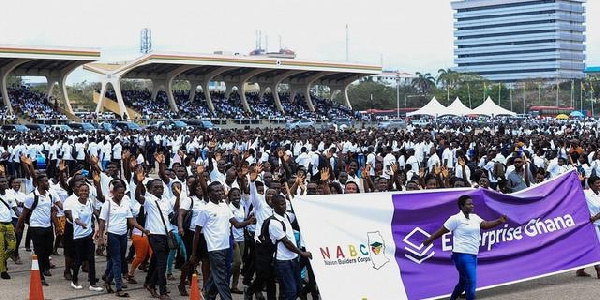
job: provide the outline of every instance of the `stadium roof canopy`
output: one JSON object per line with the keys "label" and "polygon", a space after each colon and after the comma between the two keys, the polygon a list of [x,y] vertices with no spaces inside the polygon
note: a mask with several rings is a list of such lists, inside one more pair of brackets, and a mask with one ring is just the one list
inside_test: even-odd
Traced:
{"label": "stadium roof canopy", "polygon": [[82,48],[46,47],[15,46],[0,45],[0,87],[3,100],[10,113],[13,111],[7,88],[7,76],[45,76],[48,82],[48,88],[47,95],[51,94],[52,90],[56,83],[60,86],[66,109],[69,113],[73,113],[68,97],[65,82],[68,75],[79,66],[98,60],[101,52],[98,49]]}
{"label": "stadium roof canopy", "polygon": [[[251,111],[245,96],[245,83],[258,83],[262,93],[268,88],[272,91],[276,91],[279,84],[289,84],[292,98],[298,91],[304,95],[309,109],[314,111],[314,106],[311,100],[309,91],[313,84],[330,86],[332,98],[335,91],[343,91],[344,99],[347,106],[351,107],[347,95],[348,86],[354,81],[367,75],[381,74],[381,66],[350,63],[341,63],[297,60],[293,59],[283,59],[255,56],[236,56],[193,54],[151,53],[129,62],[114,64],[92,63],[85,65],[83,69],[102,75],[102,89],[96,112],[102,111],[104,104],[104,95],[108,84],[112,85],[116,93],[121,115],[126,112],[120,89],[120,79],[150,79],[153,83],[152,99],[156,98],[158,91],[165,90],[167,94],[171,110],[178,112],[172,89],[173,80],[186,80],[190,82],[191,89],[189,99],[194,99],[197,86],[201,86],[206,98],[209,109],[214,110],[210,95],[209,86],[211,81],[225,82],[226,94],[228,96],[234,86],[239,89],[244,111]],[[284,111],[277,93],[273,93],[275,103],[279,110]]]}

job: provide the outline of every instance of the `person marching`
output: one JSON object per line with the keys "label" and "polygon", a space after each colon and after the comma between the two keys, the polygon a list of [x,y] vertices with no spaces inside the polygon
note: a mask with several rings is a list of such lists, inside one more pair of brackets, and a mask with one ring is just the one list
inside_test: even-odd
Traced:
{"label": "person marching", "polygon": [[476,293],[476,279],[477,257],[481,240],[480,230],[493,228],[505,223],[507,219],[506,215],[502,215],[497,219],[493,221],[485,221],[477,215],[473,213],[475,208],[472,198],[467,195],[463,195],[458,198],[457,204],[460,210],[457,214],[450,216],[448,220],[431,236],[423,242],[423,246],[428,246],[436,239],[449,232],[452,232],[453,238],[452,259],[459,273],[459,281],[452,293],[450,299],[455,300],[464,292],[466,292],[466,299],[469,300],[475,299]]}
{"label": "person marching", "polygon": [[16,202],[13,196],[13,200],[9,200],[6,191],[8,188],[8,181],[3,173],[0,177],[0,252],[0,277],[3,279],[9,279],[11,278],[7,271],[6,262],[9,257],[12,257],[16,250],[16,241],[15,230],[12,221],[12,216],[16,211]]}
{"label": "person marching", "polygon": [[74,289],[79,290],[83,288],[78,282],[79,269],[83,261],[88,261],[88,269],[89,291],[103,292],[104,288],[96,286],[95,257],[95,246],[93,242],[93,214],[94,212],[93,205],[89,199],[90,191],[88,185],[82,184],[78,190],[78,200],[71,208],[71,214],[73,221],[73,241],[75,253],[75,258],[72,270],[72,280],[71,285]]}

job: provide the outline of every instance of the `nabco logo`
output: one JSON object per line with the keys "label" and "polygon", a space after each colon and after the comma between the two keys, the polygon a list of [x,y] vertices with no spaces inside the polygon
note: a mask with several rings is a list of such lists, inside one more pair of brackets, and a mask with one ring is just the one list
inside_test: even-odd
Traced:
{"label": "nabco logo", "polygon": [[426,247],[420,241],[430,237],[430,234],[418,227],[417,227],[407,234],[403,241],[405,242],[405,251],[406,249],[405,257],[418,264],[420,264],[424,261],[432,257],[436,253],[433,251],[429,253],[433,246],[433,243]]}

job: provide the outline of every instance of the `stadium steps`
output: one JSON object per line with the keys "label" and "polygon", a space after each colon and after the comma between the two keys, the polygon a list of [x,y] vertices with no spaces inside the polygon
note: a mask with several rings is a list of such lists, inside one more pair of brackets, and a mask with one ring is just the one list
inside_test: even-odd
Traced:
{"label": "stadium steps", "polygon": [[[120,110],[117,101],[107,97],[105,97],[104,106],[105,109],[114,113],[118,115],[120,115]],[[126,106],[127,111],[128,115],[132,118],[137,119],[141,118],[141,113],[131,108]],[[93,103],[98,104],[100,96],[100,93],[99,93],[95,91],[93,95]]]}

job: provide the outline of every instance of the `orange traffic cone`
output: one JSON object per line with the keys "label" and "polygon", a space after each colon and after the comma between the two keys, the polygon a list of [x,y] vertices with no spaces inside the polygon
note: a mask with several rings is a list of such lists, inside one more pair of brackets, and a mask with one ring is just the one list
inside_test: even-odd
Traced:
{"label": "orange traffic cone", "polygon": [[196,274],[193,274],[192,277],[190,291],[190,300],[202,300],[204,299],[203,295],[200,291],[199,287],[198,286],[198,279]]}
{"label": "orange traffic cone", "polygon": [[32,264],[30,276],[30,285],[29,300],[44,300],[43,288],[42,288],[40,272],[37,257],[37,255],[32,255]]}

